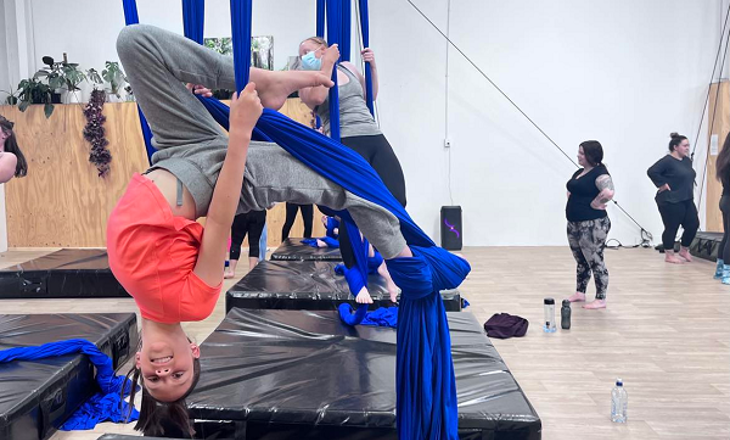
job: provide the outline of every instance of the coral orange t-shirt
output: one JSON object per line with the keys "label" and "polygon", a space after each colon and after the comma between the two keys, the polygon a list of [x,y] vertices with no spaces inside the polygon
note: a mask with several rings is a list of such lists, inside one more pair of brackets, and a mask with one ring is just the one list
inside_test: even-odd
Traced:
{"label": "coral orange t-shirt", "polygon": [[209,286],[193,272],[197,259],[203,233],[202,225],[186,218],[173,216],[170,206],[155,184],[136,172],[125,193],[111,214],[107,225],[107,248],[110,268],[119,282],[134,298],[143,317],[159,323],[173,323],[203,320],[211,314],[221,291],[222,282],[216,286]]}

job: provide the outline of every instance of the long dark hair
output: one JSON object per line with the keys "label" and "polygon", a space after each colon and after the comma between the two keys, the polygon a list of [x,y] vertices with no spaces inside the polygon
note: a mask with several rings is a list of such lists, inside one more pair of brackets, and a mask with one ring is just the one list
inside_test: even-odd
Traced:
{"label": "long dark hair", "polygon": [[716,176],[718,180],[722,182],[723,186],[730,188],[730,132],[724,142],[722,149],[718,155],[716,161]]}
{"label": "long dark hair", "polygon": [[128,421],[133,411],[138,382],[142,388],[142,398],[139,418],[134,430],[142,431],[144,436],[157,437],[173,437],[192,438],[195,432],[191,424],[186,403],[186,399],[196,387],[200,374],[200,361],[196,357],[193,361],[193,381],[189,390],[179,399],[173,402],[161,402],[151,396],[144,386],[144,380],[141,374],[141,370],[135,366],[126,374],[123,390],[127,388],[127,381],[131,380],[131,386],[129,411],[125,416]]}
{"label": "long dark hair", "polygon": [[671,140],[670,141],[668,147],[670,152],[674,151],[676,146],[678,146],[683,141],[687,139],[687,137],[683,135],[681,135],[673,131],[670,135]]}
{"label": "long dark hair", "polygon": [[26,160],[18,145],[14,130],[13,132],[14,123],[8,120],[4,117],[0,115],[0,129],[11,135],[5,140],[5,146],[4,150],[15,155],[17,159],[16,169],[14,175],[16,177],[23,177],[27,175],[27,170],[28,168]]}
{"label": "long dark hair", "polygon": [[604,154],[602,146],[599,141],[593,140],[589,140],[582,142],[579,146],[583,148],[583,152],[586,159],[591,166],[596,167],[602,165],[606,166],[602,163]]}

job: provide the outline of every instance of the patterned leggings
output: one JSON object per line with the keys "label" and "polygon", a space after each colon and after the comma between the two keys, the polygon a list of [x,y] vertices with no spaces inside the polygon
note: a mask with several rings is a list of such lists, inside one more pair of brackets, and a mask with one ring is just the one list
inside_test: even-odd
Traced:
{"label": "patterned leggings", "polygon": [[577,292],[585,293],[592,272],[595,278],[596,292],[596,299],[605,300],[609,276],[604,260],[604,248],[611,223],[608,216],[600,219],[576,222],[568,222],[567,228],[568,240],[574,257],[577,263]]}

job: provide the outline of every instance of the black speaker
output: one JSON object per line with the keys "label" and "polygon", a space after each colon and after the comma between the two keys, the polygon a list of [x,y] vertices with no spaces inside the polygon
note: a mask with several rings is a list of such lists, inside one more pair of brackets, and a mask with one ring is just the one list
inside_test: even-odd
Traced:
{"label": "black speaker", "polygon": [[461,250],[463,242],[462,215],[462,210],[461,206],[442,206],[440,215],[441,247],[448,250]]}

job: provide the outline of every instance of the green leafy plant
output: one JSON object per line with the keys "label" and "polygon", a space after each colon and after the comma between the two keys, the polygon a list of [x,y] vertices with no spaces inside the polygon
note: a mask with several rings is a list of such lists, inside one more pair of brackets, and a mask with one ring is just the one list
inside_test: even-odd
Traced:
{"label": "green leafy plant", "polygon": [[54,110],[54,106],[52,103],[52,93],[53,91],[49,85],[43,83],[34,77],[35,78],[24,79],[19,83],[17,92],[18,104],[19,110],[23,112],[32,104],[44,104],[44,113],[47,119],[51,116]]}
{"label": "green leafy plant", "polygon": [[9,105],[17,105],[18,101],[18,96],[17,98],[18,91],[13,91],[13,89],[11,86],[10,91],[0,90],[0,92],[7,94],[7,96],[5,100],[5,103]]}
{"label": "green leafy plant", "polygon": [[64,53],[64,61],[60,62],[56,62],[51,56],[44,56],[42,59],[43,63],[47,66],[39,70],[33,77],[37,79],[45,79],[47,83],[53,90],[64,89],[64,88],[70,92],[74,92],[80,90],[79,85],[86,78],[84,74],[78,67],[78,63],[68,63]]}
{"label": "green leafy plant", "polygon": [[107,61],[105,65],[106,68],[102,71],[101,76],[109,86],[110,93],[115,95],[120,98],[120,91],[126,82],[126,78],[118,62]]}
{"label": "green leafy plant", "polygon": [[104,81],[99,72],[95,68],[91,68],[86,71],[86,78],[88,82],[90,82],[94,90],[97,90],[97,85],[103,85]]}

